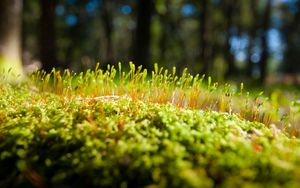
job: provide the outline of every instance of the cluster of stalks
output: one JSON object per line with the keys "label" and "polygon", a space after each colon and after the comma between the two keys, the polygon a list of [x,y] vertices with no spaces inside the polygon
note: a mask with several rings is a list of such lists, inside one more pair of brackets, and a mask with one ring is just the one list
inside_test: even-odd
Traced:
{"label": "cluster of stalks", "polygon": [[288,108],[280,106],[277,101],[270,101],[262,92],[254,96],[244,91],[244,85],[242,82],[238,88],[233,87],[229,84],[220,85],[216,82],[212,82],[211,77],[200,76],[199,74],[194,76],[188,73],[186,68],[179,76],[175,67],[170,71],[155,64],[153,72],[148,72],[140,66],[136,67],[133,63],[129,63],[129,70],[123,71],[122,67],[120,62],[117,68],[108,64],[106,70],[100,69],[99,63],[94,70],[88,70],[84,73],[82,72],[78,74],[67,70],[61,71],[53,69],[51,73],[48,74],[43,71],[38,71],[31,74],[30,79],[37,90],[43,93],[48,92],[52,92],[67,100],[94,100],[108,98],[116,99],[119,97],[129,97],[133,102],[137,100],[162,104],[166,104],[170,103],[182,108],[212,110],[222,112],[234,113],[241,117],[251,121],[261,122],[268,126],[273,126],[275,123],[277,127],[284,129],[295,136],[299,136],[300,108],[300,104],[296,102],[292,102]]}

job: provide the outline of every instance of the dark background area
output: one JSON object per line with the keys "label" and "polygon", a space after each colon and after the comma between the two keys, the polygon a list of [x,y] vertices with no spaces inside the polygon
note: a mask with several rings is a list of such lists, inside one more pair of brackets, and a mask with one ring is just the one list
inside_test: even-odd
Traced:
{"label": "dark background area", "polygon": [[[122,0],[26,0],[18,4],[21,0],[2,0],[0,11],[12,9],[16,5],[20,6],[20,14],[4,13],[0,14],[0,28],[6,20],[20,19],[20,38],[22,62],[26,70],[37,66],[49,72],[53,67],[64,69],[69,68],[75,71],[82,71],[88,68],[93,68],[98,61],[104,66],[108,64],[126,63],[130,61],[149,69],[156,63],[167,68],[175,66],[180,70],[187,66],[191,73],[209,74],[218,81],[230,79],[247,80],[256,80],[267,83],[280,82],[293,84],[300,83],[299,75],[300,67],[300,0]],[[6,23],[6,30],[13,31],[13,27]],[[5,32],[1,32],[2,38],[6,37]]]}

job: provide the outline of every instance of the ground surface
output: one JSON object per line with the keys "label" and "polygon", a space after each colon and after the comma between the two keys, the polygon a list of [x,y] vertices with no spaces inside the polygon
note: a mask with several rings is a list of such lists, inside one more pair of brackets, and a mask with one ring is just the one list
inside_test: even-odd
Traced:
{"label": "ground surface", "polygon": [[[71,85],[74,89],[65,86],[67,79],[52,80],[52,84],[47,84],[47,75],[43,82],[32,79],[34,83],[30,82],[19,85],[0,84],[0,187],[156,187],[290,187],[300,187],[300,139],[292,136],[277,127],[273,124],[267,125],[253,121],[247,121],[239,114],[196,109],[189,105],[183,106],[171,100],[142,100],[144,95],[138,94],[136,90],[128,90],[128,95],[103,96],[104,92],[96,96],[82,94],[99,87],[91,85],[88,81],[82,81],[82,85]],[[123,84],[117,86],[124,92],[134,84],[130,81],[130,85]],[[174,92],[170,94],[174,101]],[[81,80],[76,77],[76,84]],[[159,83],[156,87],[163,88]],[[177,99],[183,96],[177,94]],[[161,96],[167,98],[167,94]]]}
{"label": "ground surface", "polygon": [[32,185],[39,187],[46,185],[51,187],[114,186],[165,186],[185,187],[239,186],[244,186],[248,185],[257,186],[275,185],[280,186],[294,186],[299,185],[300,176],[299,172],[300,154],[299,139],[289,137],[277,129],[267,128],[262,124],[245,121],[234,115],[209,111],[205,112],[200,110],[185,110],[169,105],[161,105],[137,101],[133,102],[127,98],[96,100],[65,100],[53,94],[47,93],[41,94],[30,91],[25,88],[2,88],[1,92],[0,111],[0,145],[1,187],[16,186],[20,187]]}

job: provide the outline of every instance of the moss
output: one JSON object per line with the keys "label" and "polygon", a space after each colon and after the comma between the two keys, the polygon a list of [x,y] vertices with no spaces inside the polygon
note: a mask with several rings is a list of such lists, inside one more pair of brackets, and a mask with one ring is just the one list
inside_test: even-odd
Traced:
{"label": "moss", "polygon": [[0,73],[1,77],[7,81],[12,83],[16,83],[22,80],[24,75],[22,67],[22,63],[21,60],[14,58],[10,58],[5,56],[1,56],[0,54]]}
{"label": "moss", "polygon": [[0,187],[30,187],[34,185],[53,187],[141,187],[145,186],[154,187],[239,187],[243,186],[256,187],[272,186],[270,187],[299,186],[300,182],[299,166],[300,162],[300,139],[292,138],[283,133],[273,135],[272,130],[262,124],[246,121],[235,115],[210,111],[193,110],[183,109],[170,104],[165,105],[146,102],[138,100],[134,101],[126,97],[109,100],[97,100],[93,101],[63,97],[52,93],[37,92],[27,85],[19,86],[0,85],[0,116],[1,120],[0,129]]}

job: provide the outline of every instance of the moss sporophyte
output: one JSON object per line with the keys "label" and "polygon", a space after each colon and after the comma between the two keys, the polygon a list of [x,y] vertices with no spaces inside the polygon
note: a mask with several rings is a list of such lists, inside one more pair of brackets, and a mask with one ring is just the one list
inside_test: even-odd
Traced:
{"label": "moss sporophyte", "polygon": [[30,79],[34,87],[38,88],[40,92],[51,92],[67,98],[91,98],[105,96],[126,96],[130,98],[134,101],[139,100],[146,102],[152,102],[162,104],[173,104],[176,106],[191,109],[196,109],[211,110],[236,114],[247,120],[260,122],[268,126],[275,124],[296,136],[300,135],[298,130],[300,119],[299,105],[293,105],[298,103],[292,101],[286,102],[282,101],[282,97],[274,97],[279,95],[278,91],[271,93],[270,96],[265,96],[262,92],[255,94],[250,94],[246,91],[243,83],[238,87],[227,84],[223,84],[213,83],[212,78],[198,75],[192,75],[188,73],[187,69],[184,69],[181,75],[178,75],[174,66],[170,74],[168,70],[155,64],[154,71],[150,72],[140,66],[136,67],[133,63],[129,63],[128,67],[123,69],[120,62],[117,69],[113,66],[108,65],[106,70],[100,69],[99,63],[94,70],[89,70],[84,73],[74,73],[68,70],[62,72],[54,69],[49,75],[42,71],[35,72],[30,75]]}

